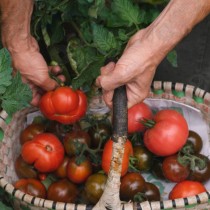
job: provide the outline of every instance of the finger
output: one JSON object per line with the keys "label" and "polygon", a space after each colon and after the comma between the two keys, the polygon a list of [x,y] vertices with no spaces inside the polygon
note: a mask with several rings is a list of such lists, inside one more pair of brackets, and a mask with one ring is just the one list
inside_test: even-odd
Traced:
{"label": "finger", "polygon": [[114,62],[111,62],[109,63],[105,66],[101,68],[101,74],[96,80],[96,85],[99,87],[101,87],[101,82],[100,84],[101,78],[102,76],[107,75],[108,75],[114,70],[115,64]]}
{"label": "finger", "polygon": [[106,104],[109,108],[112,108],[113,103],[112,103],[114,91],[103,91],[103,98]]}
{"label": "finger", "polygon": [[62,71],[61,67],[57,65],[55,66],[49,66],[49,70],[54,74],[56,75],[61,73]]}
{"label": "finger", "polygon": [[118,87],[126,83],[127,79],[126,78],[128,74],[125,73],[128,72],[127,65],[122,65],[117,63],[115,66],[115,68],[110,71],[108,72],[110,73],[104,74],[102,75],[97,78],[97,84],[105,90],[108,91],[113,90]]}

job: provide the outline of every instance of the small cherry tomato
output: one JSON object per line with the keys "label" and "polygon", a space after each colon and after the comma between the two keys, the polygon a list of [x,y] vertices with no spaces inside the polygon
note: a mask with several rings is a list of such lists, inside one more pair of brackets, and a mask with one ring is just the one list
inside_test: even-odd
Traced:
{"label": "small cherry tomato", "polygon": [[69,157],[76,156],[74,155],[79,155],[81,151],[82,145],[82,144],[86,144],[89,148],[90,147],[91,141],[89,134],[85,131],[81,130],[75,130],[77,131],[72,131],[67,133],[64,138],[63,143],[66,153]]}
{"label": "small cherry tomato", "polygon": [[14,187],[19,190],[32,196],[43,198],[46,198],[46,194],[47,194],[45,186],[41,183],[42,182],[36,179],[27,178],[25,179],[19,179],[19,180],[15,182]]}
{"label": "small cherry tomato", "polygon": [[67,175],[68,179],[74,183],[78,184],[83,183],[87,180],[87,179],[92,173],[92,166],[91,162],[87,159],[83,160],[79,163],[77,163],[76,157],[71,157],[67,166]]}
{"label": "small cherry tomato", "polygon": [[37,178],[38,176],[38,172],[33,166],[33,165],[26,163],[23,159],[21,155],[19,155],[15,161],[15,171],[18,177],[21,178]]}
{"label": "small cherry tomato", "polygon": [[142,192],[143,193],[145,189],[145,181],[143,177],[140,173],[132,172],[133,173],[128,173],[124,176],[123,176],[121,180],[120,191],[120,197],[122,201],[127,201],[132,200],[133,202],[134,197],[138,192]]}
{"label": "small cherry tomato", "polygon": [[201,193],[206,192],[206,188],[205,187],[202,183],[195,181],[194,181],[185,180],[179,183],[178,183],[174,186],[169,194],[169,199],[185,198],[187,197],[196,195]]}
{"label": "small cherry tomato", "polygon": [[188,178],[190,180],[202,182],[205,182],[209,180],[210,178],[210,161],[207,156],[206,156],[202,154],[196,154],[196,156],[204,160],[206,160],[206,167],[204,169],[200,169],[198,165],[196,165],[194,169],[190,171],[190,174]]}
{"label": "small cherry tomato", "polygon": [[66,178],[67,176],[67,167],[70,160],[71,159],[67,156],[65,156],[63,160],[63,161],[59,166],[54,172],[55,176],[59,178]]}
{"label": "small cherry tomato", "polygon": [[96,204],[99,200],[104,190],[105,185],[107,180],[107,176],[104,174],[100,173],[97,173],[90,175],[87,180],[86,180],[84,189],[85,191],[86,197],[91,204]]}
{"label": "small cherry tomato", "polygon": [[203,142],[200,135],[194,131],[190,130],[189,133],[187,141],[193,142],[192,143],[194,147],[194,151],[195,153],[199,153],[201,150],[203,146]]}
{"label": "small cherry tomato", "polygon": [[135,162],[135,166],[138,170],[143,171],[145,171],[150,170],[153,164],[153,155],[145,146],[141,145],[138,145],[133,147],[133,153],[135,158],[137,158],[137,161]]}
{"label": "small cherry tomato", "polygon": [[47,197],[50,201],[51,200],[58,202],[73,203],[76,201],[76,200],[79,193],[78,187],[67,179],[60,179],[60,180],[53,182],[49,187],[47,193]]}
{"label": "small cherry tomato", "polygon": [[172,182],[179,182],[185,180],[189,176],[190,172],[189,166],[185,166],[179,163],[178,160],[178,156],[176,155],[170,155],[172,156],[165,157],[162,164],[163,173],[165,178]]}
{"label": "small cherry tomato", "polygon": [[144,195],[146,199],[146,200],[151,201],[160,201],[160,193],[159,189],[155,184],[148,182],[146,182],[145,185]]}
{"label": "small cherry tomato", "polygon": [[23,129],[20,135],[20,144],[22,145],[26,142],[32,140],[35,135],[42,133],[45,131],[45,126],[42,124],[33,123],[29,125],[24,129]]}

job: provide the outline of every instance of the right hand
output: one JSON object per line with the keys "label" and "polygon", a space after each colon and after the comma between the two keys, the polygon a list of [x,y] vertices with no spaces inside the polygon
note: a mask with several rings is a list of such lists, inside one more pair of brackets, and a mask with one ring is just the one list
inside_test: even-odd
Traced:
{"label": "right hand", "polygon": [[96,82],[97,86],[102,87],[103,91],[103,97],[106,104],[110,107],[112,107],[112,101],[114,89],[120,86],[125,84],[127,93],[128,103],[128,107],[130,107],[137,103],[143,101],[148,95],[150,88],[155,72],[157,66],[161,60],[155,59],[156,57],[152,54],[151,49],[151,44],[147,38],[147,33],[150,33],[150,29],[146,28],[136,33],[129,41],[122,55],[116,64],[112,62],[101,68],[101,75],[97,78]]}

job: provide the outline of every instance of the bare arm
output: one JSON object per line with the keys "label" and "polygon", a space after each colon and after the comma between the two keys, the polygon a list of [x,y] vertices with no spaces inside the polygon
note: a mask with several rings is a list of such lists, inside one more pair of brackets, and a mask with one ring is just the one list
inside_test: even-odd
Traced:
{"label": "bare arm", "polygon": [[210,12],[210,0],[171,0],[162,12],[151,25],[135,34],[129,41],[121,57],[116,64],[111,63],[101,69],[101,76],[97,77],[96,83],[104,89],[104,99],[108,106],[112,106],[112,102],[113,90],[121,85],[126,84],[126,87],[128,99],[128,105],[129,107],[145,99],[149,93],[150,87],[152,81],[157,67],[170,50],[171,50],[191,31],[193,27],[207,16]]}
{"label": "bare arm", "polygon": [[2,41],[4,46],[8,48],[11,51],[15,51],[19,50],[23,51],[31,47],[31,45],[30,40],[31,42],[30,27],[31,16],[33,9],[33,0],[9,0],[11,1],[5,0],[0,0],[0,6],[2,15],[1,20]]}
{"label": "bare arm", "polygon": [[[4,46],[8,49],[11,55],[13,64],[14,70],[19,70],[21,74],[22,78],[24,82],[29,84],[33,92],[33,99],[31,104],[37,106],[42,92],[41,88],[42,89],[47,91],[56,88],[58,85],[55,80],[51,79],[49,76],[49,69],[43,57],[39,51],[39,47],[37,42],[31,34],[30,31],[31,16],[32,14],[34,2],[33,0],[0,0],[1,18],[1,28],[2,42]],[[53,73],[58,74],[61,70],[59,66],[50,69]],[[65,80],[64,76],[60,74],[59,78],[63,81]]]}

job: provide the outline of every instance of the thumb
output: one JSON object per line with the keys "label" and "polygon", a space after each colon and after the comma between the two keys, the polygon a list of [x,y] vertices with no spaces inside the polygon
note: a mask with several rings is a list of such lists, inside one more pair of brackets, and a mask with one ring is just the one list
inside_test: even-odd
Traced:
{"label": "thumb", "polygon": [[108,73],[104,74],[102,74],[97,78],[96,83],[99,87],[101,87],[106,91],[114,90],[116,88],[124,84],[125,84],[125,76],[124,71],[125,73],[127,68],[128,67],[117,64],[111,69],[108,69]]}

